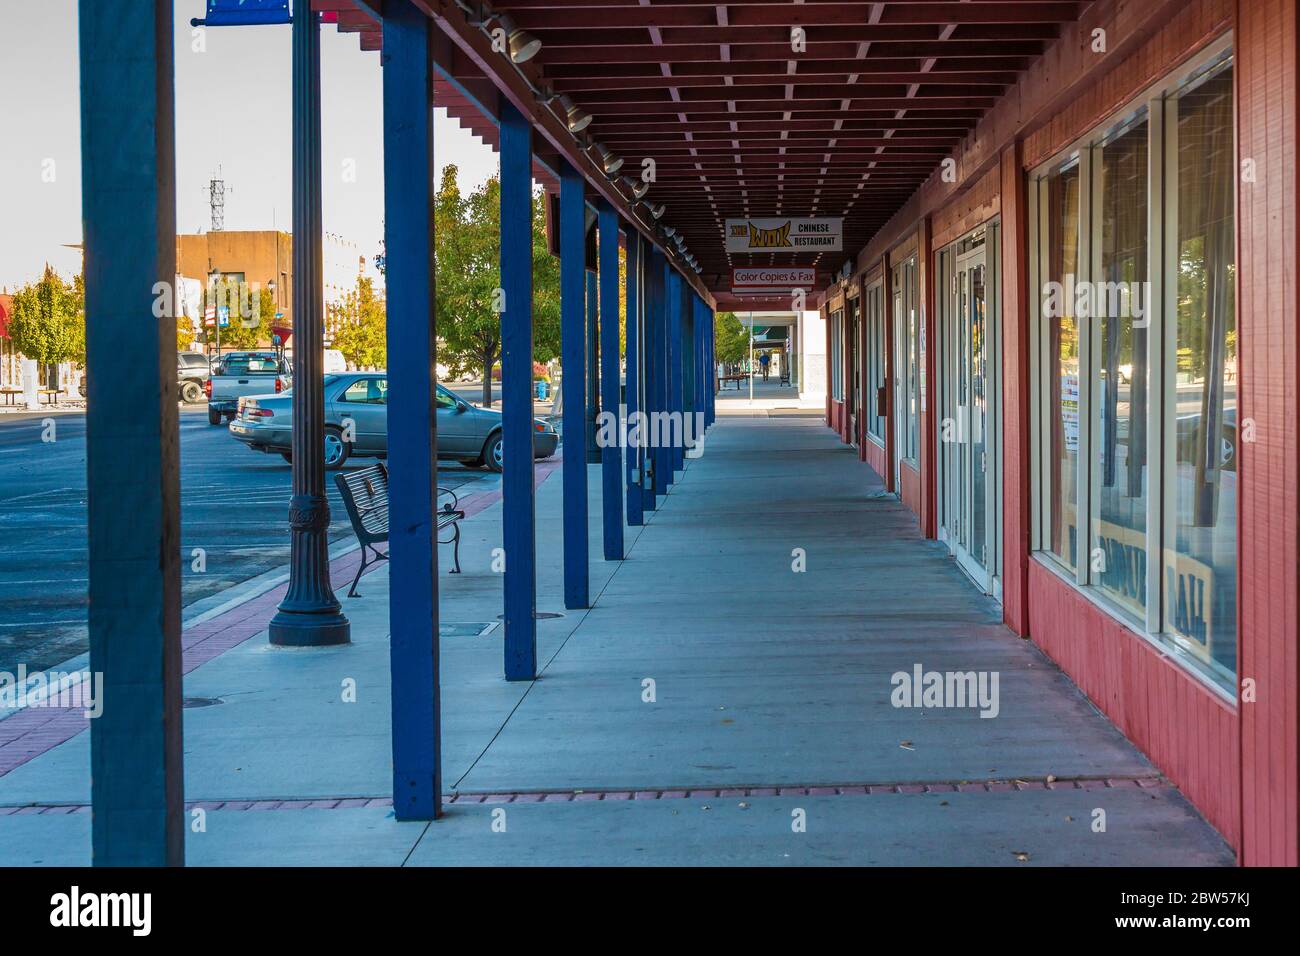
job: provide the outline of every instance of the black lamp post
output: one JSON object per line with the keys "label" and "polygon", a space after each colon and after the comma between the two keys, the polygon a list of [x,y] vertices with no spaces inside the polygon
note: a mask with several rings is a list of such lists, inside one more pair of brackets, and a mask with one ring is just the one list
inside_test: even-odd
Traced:
{"label": "black lamp post", "polygon": [[349,643],[350,626],[333,591],[329,578],[328,533],[330,514],[324,486],[323,318],[321,212],[320,51],[319,18],[307,2],[294,4],[292,29],[293,119],[293,251],[295,315],[293,369],[292,494],[289,511],[291,538],[290,580],[287,592],[268,628],[271,644],[287,646],[319,646]]}

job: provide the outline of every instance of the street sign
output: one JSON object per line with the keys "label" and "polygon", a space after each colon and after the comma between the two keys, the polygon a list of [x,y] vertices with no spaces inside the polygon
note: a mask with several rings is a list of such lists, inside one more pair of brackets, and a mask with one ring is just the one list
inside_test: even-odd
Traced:
{"label": "street sign", "polygon": [[270,24],[286,24],[291,22],[289,0],[207,0],[206,14],[203,19],[190,21],[195,26],[240,26]]}
{"label": "street sign", "polygon": [[797,288],[810,292],[816,287],[816,272],[815,268],[797,267],[741,267],[733,269],[731,288],[734,295],[759,295],[788,294]]}
{"label": "street sign", "polygon": [[811,252],[838,251],[842,249],[843,219],[839,217],[814,218],[764,217],[763,218],[726,219],[726,252],[731,253],[780,252]]}

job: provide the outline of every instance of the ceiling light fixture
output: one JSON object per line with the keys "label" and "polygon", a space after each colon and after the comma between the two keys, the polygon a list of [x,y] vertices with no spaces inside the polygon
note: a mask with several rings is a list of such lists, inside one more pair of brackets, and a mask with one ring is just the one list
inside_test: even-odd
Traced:
{"label": "ceiling light fixture", "polygon": [[499,29],[505,33],[509,55],[514,64],[521,64],[533,58],[542,47],[542,41],[531,34],[519,28],[508,14],[496,14],[495,18]]}

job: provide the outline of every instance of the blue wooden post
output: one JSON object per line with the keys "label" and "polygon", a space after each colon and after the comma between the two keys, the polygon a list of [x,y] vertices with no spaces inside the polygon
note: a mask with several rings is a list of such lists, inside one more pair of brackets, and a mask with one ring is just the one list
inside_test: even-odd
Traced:
{"label": "blue wooden post", "polygon": [[508,100],[502,104],[500,123],[500,231],[500,278],[506,306],[501,318],[502,366],[503,543],[505,554],[504,592],[505,650],[505,675],[507,680],[533,680],[536,673],[536,608],[532,369],[532,232],[531,125]]}
{"label": "blue wooden post", "polygon": [[[175,293],[175,218],[172,0],[81,0],[79,18],[83,216],[85,263],[86,343],[90,373],[87,417],[90,672],[102,675],[104,710],[91,724],[92,855],[95,866],[183,866],[185,831],[183,785],[178,429],[176,400],[175,319],[170,313],[151,321],[160,282]],[[123,414],[119,399],[131,395],[131,414]]]}
{"label": "blue wooden post", "polygon": [[656,495],[661,493],[658,487],[658,469],[661,455],[652,440],[651,422],[654,413],[660,409],[660,391],[662,379],[662,369],[660,332],[661,328],[663,257],[660,251],[647,243],[644,247],[642,274],[644,282],[644,338],[645,352],[642,363],[647,379],[643,392],[646,398],[642,484],[643,512],[656,510]]}
{"label": "blue wooden post", "polygon": [[[640,314],[642,297],[640,279],[641,257],[641,236],[635,229],[629,229],[626,244],[625,343],[625,360],[626,368],[625,401],[630,433],[635,414],[642,409],[640,394],[644,381],[641,365],[645,351],[641,341]],[[637,435],[635,443],[630,440],[627,452],[626,512],[628,526],[639,526],[643,524],[643,501],[640,476],[644,466],[642,450],[644,435]]]}
{"label": "blue wooden post", "polygon": [[563,446],[562,469],[563,491],[563,562],[565,606],[568,610],[589,607],[588,480],[586,460],[587,416],[585,244],[585,184],[580,174],[565,162],[561,168],[559,232],[561,287],[561,340],[564,390],[562,416]]}
{"label": "blue wooden post", "polygon": [[396,398],[388,407],[390,593],[389,598],[394,812],[398,820],[435,818],[441,813],[439,649],[436,509],[435,289],[432,265],[434,147],[432,117],[431,21],[408,0],[389,0],[383,14],[383,58],[386,288],[389,394]]}
{"label": "blue wooden post", "polygon": [[716,378],[717,370],[716,347],[716,310],[710,309],[708,313],[708,320],[707,339],[709,359],[708,370],[708,426],[712,425],[716,419],[717,382]]}
{"label": "blue wooden post", "polygon": [[587,379],[586,444],[586,460],[588,464],[598,464],[601,460],[601,452],[596,442],[597,422],[601,401],[601,375],[599,325],[599,300],[597,272],[589,270],[585,273],[586,291],[586,336],[587,346],[586,359]]}
{"label": "blue wooden post", "polygon": [[[668,409],[679,420],[684,411],[683,338],[684,325],[683,308],[683,279],[675,270],[669,269],[669,336],[668,340],[669,386],[670,391]],[[674,474],[684,468],[684,448],[680,441],[674,441],[670,453],[671,470]]]}
{"label": "blue wooden post", "polygon": [[[670,411],[671,383],[669,355],[672,273],[670,265],[661,253],[656,253],[655,374],[655,398],[654,411],[661,415]],[[654,468],[654,493],[655,497],[665,495],[673,480],[673,450],[665,439],[664,429],[656,423],[651,424],[657,442],[653,450]]]}
{"label": "blue wooden post", "polygon": [[622,560],[624,555],[623,514],[622,453],[618,438],[618,423],[620,411],[619,284],[619,221],[616,211],[606,200],[602,200],[599,209],[598,259],[599,273],[600,313],[601,405],[604,416],[614,416],[615,441],[605,443],[601,449],[602,475],[603,551],[605,560]]}

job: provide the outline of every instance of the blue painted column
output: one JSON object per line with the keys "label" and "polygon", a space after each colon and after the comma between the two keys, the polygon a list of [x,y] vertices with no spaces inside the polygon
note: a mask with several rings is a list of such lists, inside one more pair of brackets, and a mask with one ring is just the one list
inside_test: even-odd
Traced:
{"label": "blue painted column", "polygon": [[587,419],[585,229],[585,184],[580,174],[566,163],[561,166],[559,230],[561,303],[561,343],[564,392],[562,414],[563,449],[562,466],[563,496],[563,567],[565,607],[570,610],[589,607],[588,478],[586,461]]}
{"label": "blue painted column", "polygon": [[433,262],[433,187],[434,165],[431,21],[409,0],[388,0],[383,17],[383,108],[388,375],[389,392],[394,398],[387,411],[390,527],[389,609],[394,812],[398,820],[432,819],[441,814],[439,650],[439,593],[436,518],[435,284]]}
{"label": "blue painted column", "polygon": [[500,155],[501,177],[500,204],[500,282],[505,295],[505,309],[501,317],[502,364],[503,504],[505,671],[506,680],[533,680],[536,673],[535,493],[534,488],[532,377],[532,235],[531,124],[512,104],[503,100],[500,119]]}
{"label": "blue painted column", "polygon": [[605,560],[622,560],[624,556],[622,458],[621,447],[617,438],[619,432],[620,398],[619,243],[619,222],[617,213],[607,200],[602,200],[599,209],[598,256],[600,307],[601,404],[604,415],[614,417],[616,440],[601,447],[602,486],[603,552]]}
{"label": "blue painted column", "polygon": [[663,377],[659,336],[661,323],[663,262],[662,253],[647,242],[643,247],[642,275],[644,284],[643,339],[645,349],[641,364],[647,378],[643,391],[645,398],[645,411],[642,460],[643,464],[642,483],[643,512],[656,510],[658,453],[653,444],[651,425],[654,412],[660,409],[660,384]]}
{"label": "blue painted column", "polygon": [[[179,475],[174,316],[150,320],[159,282],[171,288],[175,275],[175,221],[173,59],[173,3],[169,0],[81,0],[79,22],[85,291],[89,377],[86,447],[88,502],[90,672],[102,674],[103,712],[91,722],[92,855],[95,866],[183,866],[185,830],[183,785]],[[122,414],[121,397],[130,395],[130,414]]]}
{"label": "blue painted column", "polygon": [[717,381],[716,334],[716,310],[710,309],[708,315],[708,328],[707,337],[709,352],[708,384],[709,404],[709,415],[708,422],[710,426],[716,421]]}
{"label": "blue painted column", "polygon": [[642,443],[645,435],[631,435],[632,425],[643,406],[640,395],[645,378],[640,366],[645,352],[641,339],[641,325],[640,318],[642,298],[640,276],[642,259],[640,234],[634,229],[629,229],[626,242],[625,343],[625,363],[626,367],[625,396],[626,413],[630,438],[626,454],[626,513],[628,526],[639,526],[643,524],[643,503],[640,477],[643,467]]}
{"label": "blue painted column", "polygon": [[[684,409],[684,391],[683,342],[684,322],[683,311],[684,283],[679,273],[670,268],[669,273],[669,335],[668,339],[669,383],[669,393],[668,410],[674,414],[674,419],[679,421]],[[684,468],[684,448],[680,441],[674,441],[670,456],[671,470],[674,474]]]}
{"label": "blue painted column", "polygon": [[[657,252],[655,265],[656,297],[655,322],[655,402],[653,408],[660,417],[671,410],[671,382],[669,353],[672,288],[672,271],[665,256]],[[654,494],[656,498],[666,494],[673,480],[673,449],[665,439],[672,436],[663,434],[666,430],[655,421],[652,414],[652,435],[656,442],[653,452],[654,468]]]}
{"label": "blue painted column", "polygon": [[586,292],[586,331],[587,351],[586,355],[587,385],[587,423],[586,460],[588,464],[598,464],[601,460],[601,453],[596,441],[597,423],[601,401],[601,367],[600,358],[598,277],[595,271],[589,270],[585,272]]}

